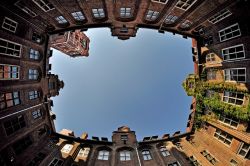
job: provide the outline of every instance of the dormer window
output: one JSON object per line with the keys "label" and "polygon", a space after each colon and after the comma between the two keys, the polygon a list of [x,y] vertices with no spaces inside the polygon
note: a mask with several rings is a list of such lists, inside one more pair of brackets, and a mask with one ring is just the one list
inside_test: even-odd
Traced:
{"label": "dormer window", "polygon": [[121,151],[120,154],[120,161],[127,161],[131,160],[130,151]]}
{"label": "dormer window", "polygon": [[76,11],[78,12],[74,12],[70,14],[74,17],[74,19],[78,21],[82,21],[86,19],[85,18],[82,12],[80,11]]}
{"label": "dormer window", "polygon": [[92,12],[95,18],[100,19],[105,17],[105,14],[103,8],[100,8],[96,9],[92,9]]}
{"label": "dormer window", "polygon": [[120,8],[120,17],[125,18],[131,17],[131,8]]}
{"label": "dormer window", "polygon": [[73,145],[71,144],[65,144],[63,148],[61,150],[62,153],[66,153],[69,154],[73,148]]}
{"label": "dormer window", "polygon": [[159,14],[159,12],[157,11],[148,10],[148,12],[146,16],[146,20],[152,21],[156,20]]}
{"label": "dormer window", "polygon": [[83,158],[87,158],[90,151],[90,148],[86,147],[85,148],[81,148],[77,156]]}
{"label": "dormer window", "polygon": [[63,24],[67,23],[67,21],[63,16],[59,16],[55,18],[56,20],[59,24]]}

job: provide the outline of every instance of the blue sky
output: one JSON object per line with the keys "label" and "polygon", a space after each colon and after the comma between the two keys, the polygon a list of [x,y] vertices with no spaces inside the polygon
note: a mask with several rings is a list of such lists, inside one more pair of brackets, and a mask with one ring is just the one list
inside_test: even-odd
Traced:
{"label": "blue sky", "polygon": [[56,113],[57,118],[55,122],[57,131],[66,128],[74,131],[76,136],[80,136],[83,132],[87,132],[91,138],[91,136],[107,137],[111,139],[112,132],[121,126],[126,125],[136,132],[138,140],[142,139],[146,136],[159,135],[159,137],[166,133],[172,133],[179,130],[184,132],[186,127],[191,99],[192,98],[187,96],[181,85],[182,82],[189,73],[193,73],[193,66],[191,50],[191,39],[184,39],[180,36],[169,33],[161,34],[154,30],[144,29],[139,29],[136,37],[123,41],[111,36],[110,29],[103,28],[99,29],[90,29],[85,33],[90,39],[90,57],[72,58],[56,50],[54,50],[51,60],[53,73],[58,74],[60,79],[64,80],[65,86],[60,92],[60,95],[53,98],[54,104],[52,111]]}

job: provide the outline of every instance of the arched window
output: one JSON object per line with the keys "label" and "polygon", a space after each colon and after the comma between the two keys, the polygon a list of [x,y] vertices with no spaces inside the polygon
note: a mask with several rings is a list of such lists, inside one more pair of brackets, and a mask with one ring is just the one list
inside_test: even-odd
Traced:
{"label": "arched window", "polygon": [[143,150],[142,153],[144,161],[145,160],[151,160],[152,158],[149,150]]}
{"label": "arched window", "polygon": [[130,151],[124,150],[125,151],[121,151],[120,154],[120,160],[123,161],[127,161],[131,160]]}
{"label": "arched window", "polygon": [[160,150],[163,156],[165,157],[170,155],[169,151],[165,148],[167,147],[160,147]]}
{"label": "arched window", "polygon": [[101,150],[100,152],[99,150],[98,159],[99,160],[108,160],[109,158],[109,151],[105,150]]}
{"label": "arched window", "polygon": [[30,80],[37,80],[39,75],[38,70],[36,69],[29,69],[28,76]]}
{"label": "arched window", "polygon": [[69,144],[65,144],[63,148],[62,147],[61,152],[69,154],[71,151],[73,147],[73,145]]}

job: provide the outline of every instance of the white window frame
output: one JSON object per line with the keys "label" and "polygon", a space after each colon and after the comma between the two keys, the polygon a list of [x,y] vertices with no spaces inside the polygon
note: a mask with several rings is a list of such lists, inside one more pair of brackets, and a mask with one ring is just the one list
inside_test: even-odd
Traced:
{"label": "white window frame", "polygon": [[56,17],[55,16],[55,21],[56,19],[57,23],[61,24],[65,24],[69,22],[61,15]]}
{"label": "white window frame", "polygon": [[[244,95],[243,98],[243,99],[237,97],[238,94],[242,94],[241,93],[226,91],[224,91],[223,96],[223,102],[234,105],[236,105],[240,106],[244,104],[244,101],[245,95],[243,94]],[[237,104],[236,103],[237,100],[242,101],[242,104],[241,105]],[[233,103],[228,101],[231,99],[236,101]],[[233,93],[236,97],[231,97],[233,96],[229,94]],[[228,94],[228,96],[226,95],[224,94]],[[226,97],[226,101],[225,99]]]}
{"label": "white window frame", "polygon": [[130,18],[131,16],[131,8],[129,7],[121,7],[120,10],[120,17],[123,18]]}
{"label": "white window frame", "polygon": [[105,13],[103,8],[94,8],[92,9],[92,13],[94,17],[94,18],[98,19],[102,19],[105,18]]}
{"label": "white window frame", "polygon": [[152,0],[150,1],[163,4],[165,4],[169,1],[167,0],[163,0],[163,1],[165,1],[166,2],[161,2],[162,0]]}
{"label": "white window frame", "polygon": [[150,10],[148,10],[146,15],[145,19],[149,21],[155,21],[158,17],[160,13],[161,12]]}
{"label": "white window frame", "polygon": [[[237,154],[244,158],[245,158],[248,153],[250,149],[250,144],[244,143],[246,142],[241,142],[241,144]],[[243,149],[243,148],[245,144],[249,147],[247,149]],[[244,151],[245,155],[241,155],[240,152],[243,151]]]}
{"label": "white window frame", "polygon": [[21,10],[27,14],[32,17],[36,17],[38,15],[36,13],[26,6],[25,5],[21,0],[20,0],[16,2],[15,5],[16,6]]}
{"label": "white window frame", "polygon": [[63,153],[69,154],[72,150],[74,146],[71,144],[65,144],[61,150],[59,150]]}
{"label": "white window frame", "polygon": [[[223,61],[235,61],[233,60],[244,59],[245,58],[245,51],[244,44],[238,44],[240,45],[235,45],[230,47],[224,48],[223,48],[221,52],[223,57]],[[236,54],[236,58],[229,59],[225,60],[225,58],[224,57],[228,55],[230,55],[231,54]],[[237,58],[237,53],[243,53],[244,55],[243,57]],[[236,51],[237,46],[238,47],[242,47],[243,48],[242,51]],[[233,47],[235,51],[233,52],[229,52],[230,48],[231,50]],[[226,52],[228,53],[225,53]]]}
{"label": "white window frame", "polygon": [[[223,70],[224,72],[224,80],[228,82],[232,81],[233,82],[235,81],[241,83],[245,83],[247,78],[246,75],[247,71],[246,68],[245,68],[228,68]],[[241,74],[239,76],[238,71],[238,70],[242,70],[243,69],[245,72],[244,76],[243,74]],[[238,81],[238,77],[242,77],[243,76],[245,77],[245,81]],[[232,78],[233,77],[237,77],[237,80],[230,79]],[[237,72],[237,74],[232,74],[235,73],[236,70]],[[225,78],[228,77],[229,79]],[[230,74],[225,74],[228,73]]]}
{"label": "white window frame", "polygon": [[82,21],[85,20],[85,17],[81,11],[75,11],[77,12],[72,12],[71,14],[74,19],[78,21]]}
{"label": "white window frame", "polygon": [[[236,23],[234,24],[229,26],[223,29],[222,29],[218,32],[219,34],[220,42],[223,42],[237,37],[241,36],[241,34],[240,27],[238,23]],[[223,37],[230,34],[234,34],[232,33],[236,32],[239,31],[239,34],[234,36],[232,35],[233,36],[228,38],[222,39],[222,37]],[[238,27],[235,31],[234,29],[233,31],[231,28],[235,26],[239,26]],[[229,29],[230,29],[232,30],[229,32],[227,34],[225,31]],[[223,33],[225,34],[220,34]]]}
{"label": "white window frame", "polygon": [[83,158],[87,158],[89,154],[90,150],[90,148],[88,147],[83,147],[85,148],[81,148],[77,155],[79,157]]}
{"label": "white window frame", "polygon": [[[57,158],[53,158],[53,159],[49,164],[49,166],[56,166],[62,166],[64,162],[63,161],[63,160]],[[59,165],[58,162],[60,162],[61,161],[63,162]],[[53,163],[55,161],[56,160],[57,160],[56,163]],[[52,163],[54,164],[52,165]]]}
{"label": "white window frame", "polygon": [[[185,9],[181,8],[183,7],[183,6],[188,4],[189,3],[186,3],[190,0],[187,0],[187,2],[183,1],[185,2],[181,1],[183,0],[178,0],[178,1],[175,6],[175,7],[180,9],[186,11],[192,6],[194,5],[197,0],[194,0],[193,3],[192,3]],[[182,4],[182,7],[180,7],[176,6],[180,3],[184,3]]]}
{"label": "white window frame", "polygon": [[[44,0],[32,0],[35,4],[45,12],[47,12],[55,9],[55,7],[53,5],[54,4],[52,4],[47,0],[47,4]],[[48,10],[45,9],[44,6],[48,8]],[[53,6],[51,9],[50,5],[51,5]],[[42,2],[43,5],[41,5]]]}
{"label": "white window frame", "polygon": [[[238,121],[234,120],[233,119],[228,117],[224,115],[220,115],[219,119],[218,117],[219,122],[223,124],[231,127],[232,128],[237,129],[239,124],[239,119]],[[236,126],[232,125],[233,122],[234,124],[235,122]]]}
{"label": "white window frame", "polygon": [[[22,47],[22,45],[8,40],[1,38],[0,39],[1,40],[5,42],[7,42],[7,46],[4,46],[0,45],[1,48],[5,48],[5,50],[6,48],[5,53],[0,53],[1,54],[9,56],[18,57],[20,57],[22,52],[21,53]],[[16,56],[12,54],[9,54],[7,53],[8,49],[14,51],[19,52],[19,54],[20,55]],[[10,48],[9,47],[10,44],[14,44],[14,47],[14,48]],[[15,50],[15,46],[19,46],[20,47],[18,51],[18,49],[16,49]]]}
{"label": "white window frame", "polygon": [[120,161],[130,161],[131,159],[131,152],[127,150],[124,150],[119,152],[120,156]]}
{"label": "white window frame", "polygon": [[100,150],[98,153],[98,160],[109,160],[109,154],[110,152],[106,150]]}
{"label": "white window frame", "polygon": [[225,9],[221,10],[220,12],[218,12],[208,19],[208,23],[209,22],[213,24],[215,24],[230,16],[231,15],[233,14],[227,9]]}
{"label": "white window frame", "polygon": [[[225,145],[229,147],[231,146],[233,140],[233,136],[232,136],[226,132],[219,129],[216,129],[216,130],[214,134],[214,138],[221,142]],[[229,144],[228,144],[224,142],[229,142]]]}
{"label": "white window frame", "polygon": [[[17,22],[13,20],[8,17],[5,17],[2,25],[2,28],[11,32],[15,33],[17,28],[18,24]],[[6,20],[10,21],[11,23],[12,24],[7,23]],[[8,26],[12,28],[14,28],[14,30],[12,30],[9,28],[8,27]],[[15,25],[12,25],[13,24]]]}
{"label": "white window frame", "polygon": [[147,161],[148,160],[152,160],[152,157],[150,151],[148,149],[144,149],[143,151],[142,149],[142,153],[141,151],[143,158],[143,160]]}
{"label": "white window frame", "polygon": [[179,17],[178,16],[169,14],[169,15],[166,16],[164,22],[164,23],[168,24],[172,24],[176,22],[176,21]]}
{"label": "white window frame", "polygon": [[[7,78],[0,78],[0,80],[18,80],[20,75],[19,72],[20,74],[20,66],[16,65],[4,64],[0,64],[2,66],[14,67],[12,66],[17,67],[17,71],[16,72],[12,72],[8,71],[8,73],[16,73],[17,74],[17,78],[11,78],[13,77]],[[3,72],[4,73],[5,73],[4,69]]]}
{"label": "white window frame", "polygon": [[214,53],[210,53],[206,55],[206,63],[215,63],[216,59],[216,54]]}

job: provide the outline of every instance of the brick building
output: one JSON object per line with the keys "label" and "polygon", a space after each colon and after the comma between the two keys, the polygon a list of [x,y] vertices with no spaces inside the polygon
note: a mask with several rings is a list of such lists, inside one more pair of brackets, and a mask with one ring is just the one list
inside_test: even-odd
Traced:
{"label": "brick building", "polygon": [[89,54],[89,44],[90,40],[89,39],[84,33],[79,30],[77,30],[73,32],[68,32],[56,34],[50,36],[50,44],[49,44],[51,47],[56,49],[70,56],[71,57],[88,56]]}
{"label": "brick building", "polygon": [[[250,165],[249,104],[249,86],[250,74],[249,70],[250,42],[250,27],[248,21],[250,13],[250,2],[246,0],[174,0],[108,1],[96,0],[90,1],[60,0],[0,0],[0,96],[0,133],[1,137],[0,160],[0,165],[86,165],[90,166],[119,165],[172,166],[185,165]],[[49,48],[49,38],[53,35],[76,34],[75,30],[85,31],[89,28],[96,28],[98,27],[110,27],[111,35],[123,40],[135,37],[138,28],[149,28],[162,33],[167,32],[193,38],[193,50],[194,74],[189,76],[183,85],[188,94],[193,96],[187,123],[187,132],[182,134],[178,132],[171,136],[167,134],[160,138],[156,136],[146,137],[141,141],[137,141],[135,132],[124,126],[113,132],[112,142],[105,138],[93,137],[89,140],[86,133],[79,137],[74,136],[73,131],[65,130],[60,133],[56,133],[53,121],[56,117],[51,110],[53,102],[49,97],[58,95],[60,89],[64,87],[64,83],[55,75],[49,72],[52,66],[49,62],[52,52]]]}

